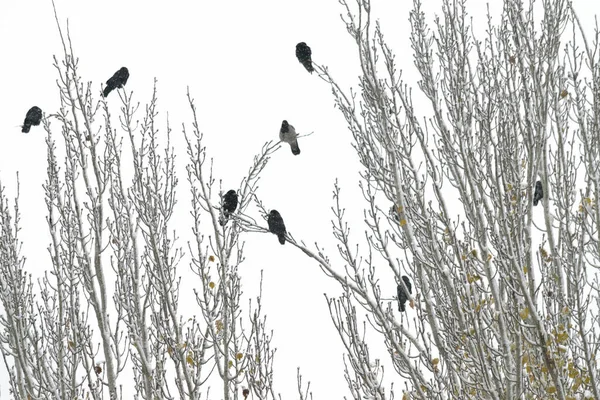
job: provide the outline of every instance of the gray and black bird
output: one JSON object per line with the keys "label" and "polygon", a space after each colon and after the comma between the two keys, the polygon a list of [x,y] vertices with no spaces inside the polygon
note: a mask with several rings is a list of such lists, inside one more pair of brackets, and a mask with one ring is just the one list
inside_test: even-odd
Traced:
{"label": "gray and black bird", "polygon": [[235,211],[238,205],[238,196],[236,190],[230,190],[222,197],[222,204],[221,208],[222,212],[221,218],[219,220],[221,226],[226,225],[230,215]]}
{"label": "gray and black bird", "polygon": [[129,73],[127,67],[122,67],[106,82],[106,86],[103,93],[104,97],[107,97],[110,93],[112,91],[117,88],[122,88],[126,83],[129,77]]}
{"label": "gray and black bird", "polygon": [[270,232],[277,235],[279,240],[280,244],[285,245],[285,236],[287,232],[284,222],[280,214],[277,210],[271,210],[269,214],[267,219],[269,230]]}
{"label": "gray and black bird", "polygon": [[400,219],[398,213],[398,207],[394,205],[392,205],[390,209],[389,215],[397,222],[400,222]]}
{"label": "gray and black bird", "polygon": [[533,200],[533,205],[537,207],[538,202],[544,197],[544,193],[542,183],[539,179],[535,184],[535,188]]}
{"label": "gray and black bird", "polygon": [[297,155],[301,153],[299,148],[297,139],[298,135],[296,132],[294,127],[287,122],[287,120],[283,120],[280,130],[279,135],[280,140],[286,143],[290,144],[291,148],[292,154]]}
{"label": "gray and black bird", "polygon": [[40,125],[41,120],[42,116],[42,111],[38,106],[34,106],[29,109],[26,115],[24,122],[22,126],[22,133],[28,133],[32,125],[36,126]]}
{"label": "gray and black bird", "polygon": [[409,294],[412,294],[412,289],[410,281],[408,277],[406,276],[402,276],[402,281],[403,279],[404,284],[408,290],[408,295],[404,290],[402,286],[403,285],[398,285],[397,288],[397,295],[400,313],[405,311],[405,304],[409,297]]}
{"label": "gray and black bird", "polygon": [[311,55],[312,53],[310,48],[305,42],[301,42],[296,45],[296,56],[301,64],[306,68],[308,72],[312,73],[314,70],[312,63]]}

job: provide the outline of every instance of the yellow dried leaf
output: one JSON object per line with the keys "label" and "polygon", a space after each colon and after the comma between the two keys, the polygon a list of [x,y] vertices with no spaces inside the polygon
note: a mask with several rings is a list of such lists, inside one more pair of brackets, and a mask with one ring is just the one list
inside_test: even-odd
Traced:
{"label": "yellow dried leaf", "polygon": [[490,261],[492,259],[492,255],[490,254],[488,254],[487,259],[487,261]]}
{"label": "yellow dried leaf", "polygon": [[406,225],[407,222],[406,219],[402,219],[400,222],[400,226],[402,226]]}
{"label": "yellow dried leaf", "polygon": [[526,307],[519,313],[522,320],[524,320],[528,318],[529,314],[529,309],[530,308]]}
{"label": "yellow dried leaf", "polygon": [[403,211],[403,207],[402,206],[398,206],[397,208],[397,212],[400,213],[404,212]]}
{"label": "yellow dried leaf", "polygon": [[562,332],[557,335],[557,342],[560,343],[564,343],[568,338],[568,333],[566,332]]}
{"label": "yellow dried leaf", "polygon": [[563,98],[567,97],[569,93],[568,92],[566,89],[564,90],[562,90],[560,94],[561,98]]}
{"label": "yellow dried leaf", "polygon": [[551,394],[556,393],[557,389],[556,391],[556,387],[552,386],[547,389],[547,393]]}
{"label": "yellow dried leaf", "polygon": [[410,400],[410,398],[408,394],[409,393],[404,392],[402,399],[403,400]]}
{"label": "yellow dried leaf", "polygon": [[214,289],[215,285],[215,283],[211,281],[209,284],[209,287],[212,289]]}
{"label": "yellow dried leaf", "polygon": [[568,376],[573,379],[575,379],[578,375],[579,373],[580,372],[575,369],[574,369],[570,371],[569,370]]}
{"label": "yellow dried leaf", "polygon": [[211,257],[210,255],[208,259],[209,261],[210,262],[214,262],[215,260],[215,258],[212,254]]}
{"label": "yellow dried leaf", "polygon": [[187,354],[186,361],[190,366],[194,366],[195,365],[195,361],[194,360],[191,352]]}
{"label": "yellow dried leaf", "polygon": [[528,267],[526,266],[523,267],[524,274],[527,274],[528,272]]}
{"label": "yellow dried leaf", "polygon": [[233,365],[233,361],[231,360],[229,360],[228,365],[228,366],[230,369]]}
{"label": "yellow dried leaf", "polygon": [[478,253],[476,249],[474,249],[471,251],[471,255],[474,257],[477,257]]}
{"label": "yellow dried leaf", "polygon": [[243,358],[243,354],[241,353],[237,353],[236,355],[236,359],[239,360],[241,360]]}
{"label": "yellow dried leaf", "polygon": [[507,191],[509,191],[513,189],[513,185],[511,184],[507,184],[506,187]]}
{"label": "yellow dried leaf", "polygon": [[434,365],[437,365],[439,362],[439,358],[435,358],[432,360],[432,364]]}

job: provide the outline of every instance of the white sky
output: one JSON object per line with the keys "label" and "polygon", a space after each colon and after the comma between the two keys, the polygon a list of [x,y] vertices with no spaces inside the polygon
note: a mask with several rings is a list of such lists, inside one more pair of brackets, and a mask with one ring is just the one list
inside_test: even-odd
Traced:
{"label": "white sky", "polygon": [[[187,160],[181,132],[181,122],[190,126],[190,113],[185,95],[188,84],[199,110],[199,117],[209,155],[215,157],[215,177],[223,179],[223,189],[236,188],[265,141],[276,140],[281,120],[286,119],[301,133],[315,132],[299,142],[302,153],[294,158],[287,146],[275,155],[263,176],[259,195],[266,207],[278,209],[294,238],[323,245],[338,267],[342,267],[330,231],[333,182],[339,177],[344,202],[350,217],[360,222],[363,206],[357,187],[358,165],[342,115],[334,106],[329,86],[300,66],[295,56],[295,44],[304,40],[312,49],[314,62],[328,66],[342,87],[356,86],[358,71],[356,48],[339,16],[344,11],[337,1],[313,0],[150,1],[101,1],[55,0],[61,22],[69,21],[74,50],[80,61],[79,75],[92,82],[97,95],[101,85],[122,65],[129,69],[130,77],[126,87],[142,105],[149,101],[154,77],[158,78],[159,110],[164,119],[168,110],[179,163],[180,214],[176,216],[183,238],[189,239],[188,188],[183,169]],[[2,57],[0,80],[0,177],[10,199],[15,195],[16,172],[20,172],[23,252],[28,258],[26,268],[37,276],[50,265],[46,250],[48,240],[42,184],[46,177],[46,146],[42,127],[33,127],[28,135],[19,130],[28,109],[35,104],[48,114],[56,111],[59,101],[52,55],[63,56],[50,0],[1,0],[0,5],[0,53]],[[299,365],[317,398],[340,398],[348,394],[341,366],[342,350],[325,304],[323,293],[336,294],[340,289],[323,275],[318,266],[292,247],[278,245],[275,235],[246,235],[247,260],[241,267],[247,296],[255,295],[261,268],[265,273],[263,309],[274,332],[273,347],[277,347],[275,389],[286,398],[295,397],[296,369]],[[408,35],[411,1],[372,0],[374,16],[380,19],[387,39],[393,45],[406,82],[418,90]],[[593,16],[600,11],[600,2],[577,0],[575,6],[592,36]],[[486,3],[472,0],[473,13],[481,22]],[[429,23],[439,10],[439,0],[425,0],[430,10]],[[181,303],[180,314],[197,314],[195,303]],[[8,395],[4,366],[0,368],[0,395]],[[118,113],[119,101],[116,92],[109,96],[113,115]],[[355,240],[363,240],[363,226],[353,227]],[[390,282],[389,298],[395,295],[395,284]],[[183,262],[178,271],[189,274]],[[178,243],[188,252],[184,239]],[[387,371],[386,378],[393,377],[393,371]],[[395,377],[395,387],[403,384]]]}

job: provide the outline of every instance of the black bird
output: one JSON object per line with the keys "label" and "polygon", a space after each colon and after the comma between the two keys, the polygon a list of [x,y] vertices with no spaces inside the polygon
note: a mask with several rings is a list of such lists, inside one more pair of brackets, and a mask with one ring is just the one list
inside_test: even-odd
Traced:
{"label": "black bird", "polygon": [[312,63],[311,55],[312,53],[310,48],[305,42],[301,42],[296,45],[296,56],[301,64],[306,68],[308,72],[312,73],[314,70]]}
{"label": "black bird", "polygon": [[222,203],[222,218],[218,219],[222,227],[227,223],[230,215],[236,210],[238,203],[238,196],[235,190],[230,190],[223,196]]}
{"label": "black bird", "polygon": [[398,213],[398,208],[396,205],[392,205],[389,213],[392,218],[397,222],[400,222],[400,219]]}
{"label": "black bird", "polygon": [[[397,288],[397,295],[398,299],[399,309],[400,313],[405,311],[405,304],[408,299],[409,295],[405,292],[402,286],[403,285],[398,285]],[[407,289],[409,294],[412,294],[412,289],[410,281],[408,277],[406,276],[402,276],[402,279]]]}
{"label": "black bird", "polygon": [[285,120],[283,120],[280,130],[279,135],[280,140],[286,143],[290,144],[291,148],[293,154],[296,155],[300,154],[300,151],[297,140],[298,135],[295,130],[296,129]]}
{"label": "black bird", "polygon": [[103,93],[104,97],[107,97],[111,91],[117,88],[122,88],[126,83],[129,77],[129,73],[127,67],[122,67],[106,82],[106,86]]}
{"label": "black bird", "polygon": [[42,111],[38,106],[34,106],[29,109],[26,115],[22,129],[22,133],[28,133],[32,125],[36,126],[40,125],[41,120],[42,116]]}
{"label": "black bird", "polygon": [[533,205],[537,207],[538,202],[544,197],[544,193],[543,189],[542,182],[538,180],[536,183],[535,188],[533,201]]}
{"label": "black bird", "polygon": [[280,214],[277,210],[271,210],[268,216],[267,222],[268,222],[269,231],[277,235],[279,240],[280,244],[285,245],[285,236],[287,232],[285,226],[284,222]]}

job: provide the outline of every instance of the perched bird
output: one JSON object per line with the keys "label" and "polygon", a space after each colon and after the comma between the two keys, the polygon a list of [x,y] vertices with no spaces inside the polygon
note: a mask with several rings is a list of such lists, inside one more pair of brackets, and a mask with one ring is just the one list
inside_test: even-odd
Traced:
{"label": "perched bird", "polygon": [[311,55],[312,53],[310,48],[305,42],[301,42],[296,45],[296,56],[301,64],[306,68],[308,72],[312,73],[314,70],[312,63]]}
{"label": "perched bird", "polygon": [[249,389],[245,388],[244,388],[242,393],[244,397],[244,399],[248,399],[247,398],[249,394]]}
{"label": "perched bird", "polygon": [[34,106],[29,109],[26,115],[22,129],[22,133],[28,133],[32,125],[36,126],[40,125],[41,120],[42,116],[42,111],[38,106]]}
{"label": "perched bird", "polygon": [[219,220],[221,226],[224,226],[227,222],[229,218],[230,214],[231,214],[236,210],[238,203],[238,196],[235,190],[230,190],[222,197],[222,214]]}
{"label": "perched bird", "polygon": [[127,67],[122,67],[106,82],[106,86],[103,93],[104,97],[107,97],[111,91],[117,88],[122,88],[126,83],[129,77],[129,73]]}
{"label": "perched bird", "polygon": [[280,140],[286,143],[290,144],[291,148],[293,154],[296,155],[300,154],[300,151],[297,140],[298,135],[295,130],[296,129],[285,120],[283,120],[279,134]]}
{"label": "perched bird", "polygon": [[277,210],[271,210],[268,216],[267,222],[268,222],[269,231],[277,235],[279,240],[280,244],[285,244],[285,236],[287,232],[285,226],[284,222],[280,214]]}
{"label": "perched bird", "polygon": [[398,208],[396,205],[392,205],[389,213],[392,218],[397,222],[400,222],[400,219],[398,213]]}
{"label": "perched bird", "polygon": [[535,188],[533,200],[533,205],[537,207],[538,202],[544,197],[544,193],[542,185],[542,182],[538,180],[536,183]]}
{"label": "perched bird", "polygon": [[[408,299],[409,295],[405,292],[402,286],[403,285],[398,285],[397,288],[397,294],[399,306],[399,311],[404,313],[405,309],[405,304]],[[410,281],[408,277],[406,276],[402,276],[402,279],[407,289],[409,294],[412,294],[412,289]]]}

